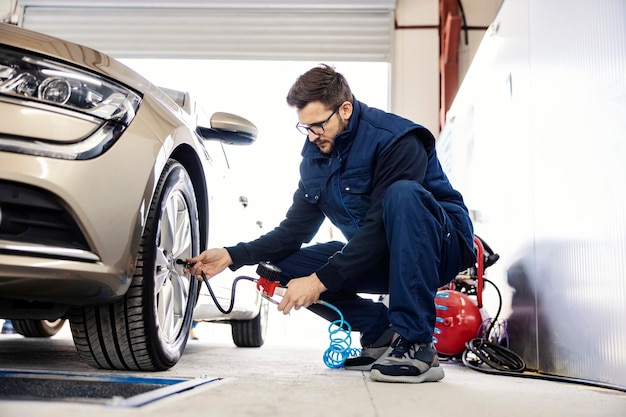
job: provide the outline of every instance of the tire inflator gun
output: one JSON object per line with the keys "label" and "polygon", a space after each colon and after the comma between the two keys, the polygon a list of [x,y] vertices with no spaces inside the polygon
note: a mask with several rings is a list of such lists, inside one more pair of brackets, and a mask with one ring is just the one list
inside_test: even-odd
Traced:
{"label": "tire inflator gun", "polygon": [[[201,273],[202,278],[218,310],[224,314],[229,314],[233,309],[235,297],[235,290],[237,283],[241,280],[248,280],[256,283],[256,287],[264,298],[276,305],[280,303],[272,298],[274,295],[281,296],[285,295],[287,288],[282,286],[279,278],[282,271],[280,268],[268,262],[262,262],[258,264],[256,272],[260,278],[241,276],[235,278],[232,285],[230,303],[229,307],[225,309],[221,306],[214,293],[204,272]],[[323,360],[326,366],[332,369],[343,367],[346,359],[350,356],[356,356],[361,351],[357,348],[351,348],[351,344],[352,340],[351,335],[352,329],[349,323],[345,321],[343,315],[338,308],[325,301],[319,300],[315,303],[328,307],[338,313],[339,319],[332,321],[328,328],[330,345],[323,355]],[[184,265],[185,268],[190,268],[194,264],[178,259],[175,263]]]}

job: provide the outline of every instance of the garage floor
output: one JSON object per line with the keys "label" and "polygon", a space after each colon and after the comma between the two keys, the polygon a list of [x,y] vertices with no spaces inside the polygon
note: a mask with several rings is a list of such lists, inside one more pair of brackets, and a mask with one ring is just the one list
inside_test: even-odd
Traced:
{"label": "garage floor", "polygon": [[378,417],[403,415],[432,416],[581,416],[626,416],[626,393],[622,392],[572,384],[483,374],[457,364],[443,364],[447,376],[442,382],[421,384],[387,384],[370,381],[366,372],[327,369],[320,358],[327,345],[326,324],[310,313],[300,311],[288,317],[271,316],[267,343],[261,349],[239,349],[230,341],[230,326],[204,323],[196,327],[200,339],[190,341],[184,357],[172,370],[159,373],[114,373],[92,369],[79,361],[67,326],[58,335],[48,340],[26,339],[17,335],[0,335],[0,371],[21,370],[80,373],[103,376],[120,374],[133,377],[187,378],[191,379],[216,377],[216,381],[137,407],[121,407],[108,404],[52,401],[0,401],[0,417],[43,415],[50,417],[171,416],[341,416]]}

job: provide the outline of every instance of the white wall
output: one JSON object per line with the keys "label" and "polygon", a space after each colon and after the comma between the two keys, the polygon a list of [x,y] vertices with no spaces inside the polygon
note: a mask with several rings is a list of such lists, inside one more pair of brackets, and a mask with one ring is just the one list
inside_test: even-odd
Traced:
{"label": "white wall", "polygon": [[392,64],[391,110],[428,128],[433,134],[437,135],[439,130],[439,31],[435,28],[422,29],[402,28],[417,26],[437,26],[439,22],[438,0],[398,0],[396,12],[396,23],[399,28],[395,33],[394,57]]}
{"label": "white wall", "polygon": [[11,13],[16,0],[0,0],[0,19],[5,20]]}

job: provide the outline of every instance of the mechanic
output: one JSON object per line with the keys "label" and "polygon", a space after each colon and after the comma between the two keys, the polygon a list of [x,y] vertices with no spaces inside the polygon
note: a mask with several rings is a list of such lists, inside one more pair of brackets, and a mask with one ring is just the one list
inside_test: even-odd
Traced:
{"label": "mechanic", "polygon": [[[195,263],[190,270],[196,277],[203,271],[209,279],[228,267],[233,270],[263,261],[272,262],[282,269],[281,282],[288,288],[277,309],[285,314],[306,307],[328,320],[337,320],[336,312],[314,302],[324,300],[339,308],[353,329],[360,332],[361,356],[346,359],[344,369],[371,370],[370,378],[376,381],[393,382],[414,382],[437,381],[445,377],[432,342],[436,315],[434,298],[438,288],[450,282],[458,272],[474,264],[473,227],[461,195],[451,186],[436,156],[434,136],[425,128],[399,116],[376,109],[356,100],[344,76],[323,63],[301,75],[292,86],[287,96],[288,105],[295,108],[299,121],[295,127],[307,137],[302,152],[299,184],[285,218],[278,227],[253,241],[230,247],[209,249],[188,261]],[[341,230],[348,242],[333,241],[302,247],[315,236],[325,217]],[[361,297],[357,293],[389,294],[388,304]]]}

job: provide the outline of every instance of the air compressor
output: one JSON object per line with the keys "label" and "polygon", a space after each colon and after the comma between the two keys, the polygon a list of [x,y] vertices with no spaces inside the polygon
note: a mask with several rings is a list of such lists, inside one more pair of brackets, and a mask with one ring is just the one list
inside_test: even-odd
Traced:
{"label": "air compressor", "polygon": [[[489,320],[483,306],[482,296],[484,284],[484,272],[486,268],[494,264],[499,259],[499,255],[493,251],[485,241],[475,235],[474,242],[477,258],[476,265],[462,272],[445,288],[438,291],[435,298],[436,316],[436,322],[433,336],[434,346],[438,354],[453,357],[461,355],[466,349],[466,344],[478,336],[484,323]],[[497,319],[497,315],[490,323],[492,324]],[[489,334],[490,330],[484,333]]]}

